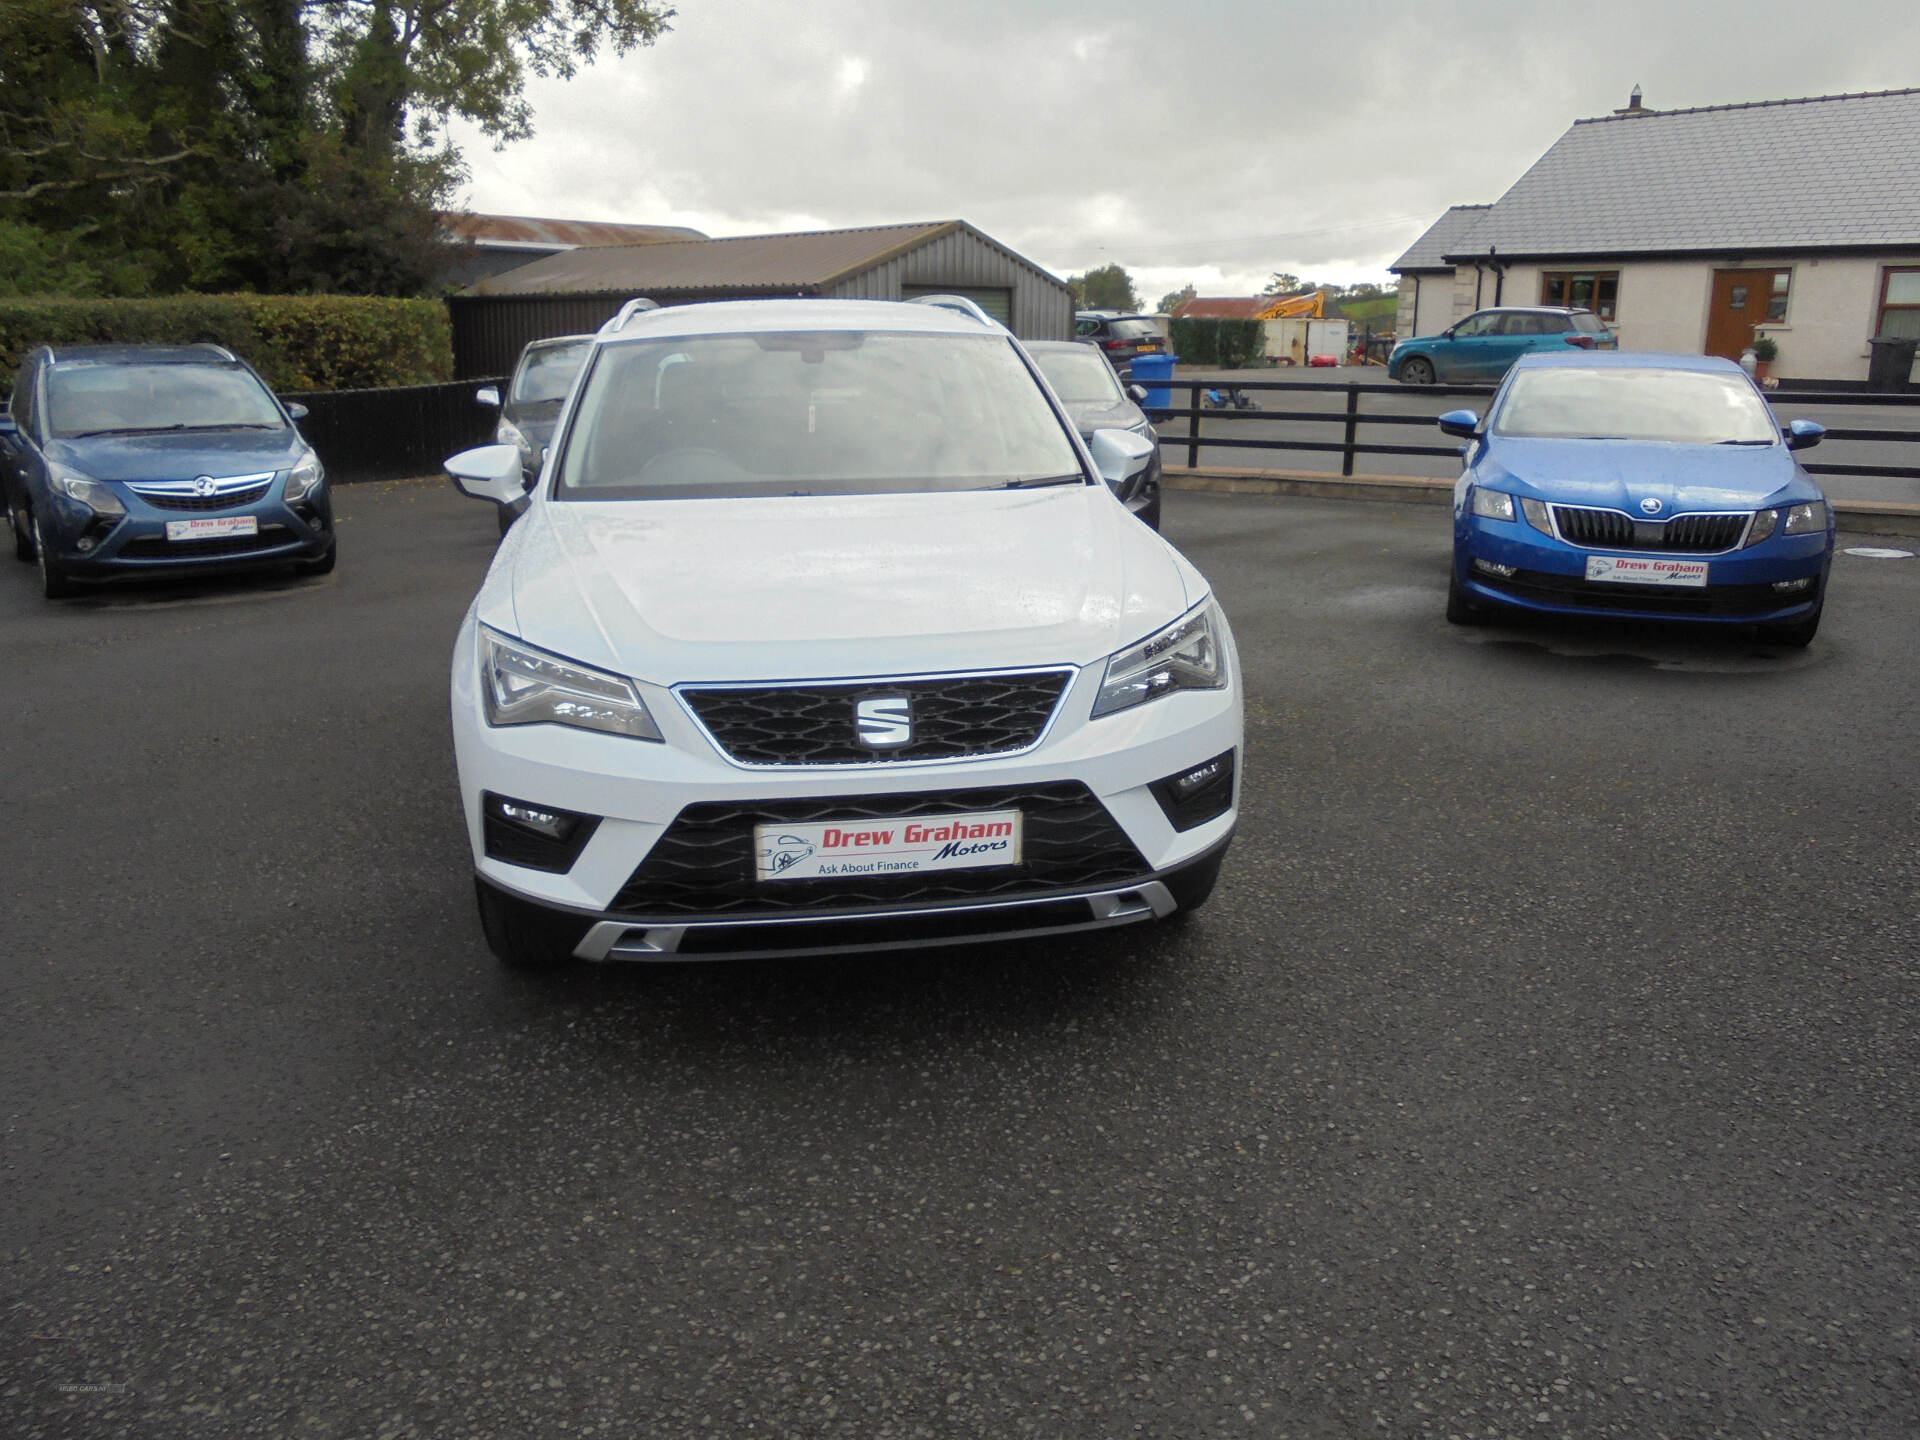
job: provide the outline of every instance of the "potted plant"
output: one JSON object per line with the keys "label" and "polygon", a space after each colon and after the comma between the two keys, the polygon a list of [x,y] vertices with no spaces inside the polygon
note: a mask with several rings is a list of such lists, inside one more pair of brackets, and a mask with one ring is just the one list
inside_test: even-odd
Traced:
{"label": "potted plant", "polygon": [[1764,384],[1768,381],[1770,364],[1778,357],[1778,344],[1773,338],[1764,334],[1756,334],[1751,347],[1755,361],[1754,379]]}

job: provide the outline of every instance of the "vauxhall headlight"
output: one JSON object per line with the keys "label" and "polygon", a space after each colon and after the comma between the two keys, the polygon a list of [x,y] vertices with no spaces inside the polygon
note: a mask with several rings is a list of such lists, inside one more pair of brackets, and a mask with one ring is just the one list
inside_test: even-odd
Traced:
{"label": "vauxhall headlight", "polygon": [[319,487],[324,478],[324,470],[316,452],[309,449],[290,471],[285,485],[284,496],[286,502],[291,503],[304,498]]}
{"label": "vauxhall headlight", "polygon": [[76,471],[58,466],[49,466],[49,478],[62,493],[101,516],[117,518],[126,516],[126,509],[119,496],[110,486]]}
{"label": "vauxhall headlight", "polygon": [[482,626],[479,631],[482,695],[488,724],[495,726],[550,723],[657,742],[663,738],[630,680],[548,654]]}
{"label": "vauxhall headlight", "polygon": [[1475,485],[1471,493],[1471,511],[1476,516],[1507,521],[1515,520],[1514,496]]}
{"label": "vauxhall headlight", "polygon": [[1175,691],[1224,688],[1226,681],[1225,665],[1217,634],[1214,604],[1209,600],[1153,635],[1110,656],[1091,713],[1094,718],[1110,714]]}

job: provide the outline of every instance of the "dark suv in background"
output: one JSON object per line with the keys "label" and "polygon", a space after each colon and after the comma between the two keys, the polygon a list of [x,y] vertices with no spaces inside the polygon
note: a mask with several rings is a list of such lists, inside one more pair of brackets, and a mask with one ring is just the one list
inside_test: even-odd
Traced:
{"label": "dark suv in background", "polygon": [[[530,488],[538,476],[563,403],[594,339],[591,335],[573,335],[533,341],[524,346],[504,396],[493,386],[482,387],[474,393],[477,403],[502,410],[494,435],[494,443],[513,444],[520,454],[523,488]],[[502,533],[526,507],[524,501],[516,507],[500,507],[500,526]]]}
{"label": "dark suv in background", "polygon": [[307,573],[325,573],[335,566],[336,543],[328,489],[322,463],[295,426],[305,407],[283,405],[249,366],[218,345],[42,346],[28,354],[15,379],[7,415],[0,416],[1,483],[18,559],[38,561],[45,595],[53,599],[72,593],[81,582],[288,564]]}
{"label": "dark suv in background", "polygon": [[1096,343],[1109,361],[1125,377],[1126,368],[1137,355],[1163,353],[1167,342],[1150,320],[1141,315],[1107,310],[1084,310],[1076,313],[1076,338]]}

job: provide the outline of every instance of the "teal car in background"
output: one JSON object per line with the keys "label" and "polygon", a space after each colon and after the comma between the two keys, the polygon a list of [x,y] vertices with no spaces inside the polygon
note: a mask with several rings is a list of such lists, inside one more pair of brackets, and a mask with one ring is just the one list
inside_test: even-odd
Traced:
{"label": "teal car in background", "polygon": [[1461,383],[1497,383],[1522,355],[1539,352],[1564,353],[1569,347],[1586,350],[1617,350],[1618,338],[1590,309],[1540,306],[1491,308],[1474,312],[1438,334],[1400,341],[1392,350],[1388,364],[1389,378],[1410,384]]}

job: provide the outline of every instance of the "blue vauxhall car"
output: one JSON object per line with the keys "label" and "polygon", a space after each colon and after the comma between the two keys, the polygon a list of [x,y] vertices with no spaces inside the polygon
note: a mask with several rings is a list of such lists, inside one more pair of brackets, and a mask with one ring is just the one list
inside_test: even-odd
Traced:
{"label": "blue vauxhall car", "polygon": [[1520,359],[1493,400],[1485,423],[1470,409],[1440,416],[1441,430],[1464,438],[1465,470],[1454,491],[1454,547],[1446,618],[1458,624],[1479,623],[1504,610],[1755,626],[1768,642],[1804,647],[1818,630],[1834,546],[1832,506],[1791,452],[1818,443],[1825,428],[1800,419],[1782,431],[1760,392],[1739,366],[1722,358],[1638,353],[1568,352]]}
{"label": "blue vauxhall car", "polygon": [[1567,349],[1617,351],[1618,338],[1592,311],[1578,307],[1529,306],[1477,310],[1441,333],[1404,340],[1395,345],[1388,359],[1388,378],[1413,385],[1497,383],[1521,356],[1533,353],[1564,353]]}
{"label": "blue vauxhall car", "polygon": [[287,565],[308,573],[326,573],[335,565],[336,539],[324,469],[295,426],[306,410],[282,405],[251,368],[218,345],[43,346],[27,355],[14,382],[8,413],[0,417],[0,485],[18,559],[38,562],[44,592],[50,599],[70,595],[84,582]]}

